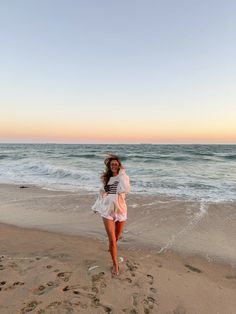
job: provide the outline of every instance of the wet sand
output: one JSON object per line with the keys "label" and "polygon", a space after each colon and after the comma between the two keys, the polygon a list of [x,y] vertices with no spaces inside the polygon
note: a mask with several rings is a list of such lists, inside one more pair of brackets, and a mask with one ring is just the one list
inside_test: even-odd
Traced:
{"label": "wet sand", "polygon": [[[210,261],[227,263],[236,268],[236,252],[235,248],[236,238],[236,203],[207,203],[187,200],[157,195],[143,195],[130,193],[126,197],[128,208],[128,218],[124,229],[122,241],[123,245],[131,249],[146,247],[152,248],[161,253],[170,249],[183,255],[200,255]],[[74,192],[56,191],[51,191],[30,185],[20,188],[25,185],[14,185],[0,184],[0,222],[20,226],[72,235],[80,235],[94,238],[105,241],[107,240],[102,220],[99,214],[94,214],[91,210],[91,206],[95,201],[98,194],[85,191]]]}

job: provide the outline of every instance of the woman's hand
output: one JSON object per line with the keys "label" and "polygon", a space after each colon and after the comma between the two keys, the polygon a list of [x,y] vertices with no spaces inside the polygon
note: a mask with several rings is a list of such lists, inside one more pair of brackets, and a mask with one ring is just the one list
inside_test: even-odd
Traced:
{"label": "woman's hand", "polygon": [[121,163],[120,168],[120,170],[125,169],[123,165]]}
{"label": "woman's hand", "polygon": [[105,192],[102,194],[102,198],[106,197],[108,194],[109,193]]}

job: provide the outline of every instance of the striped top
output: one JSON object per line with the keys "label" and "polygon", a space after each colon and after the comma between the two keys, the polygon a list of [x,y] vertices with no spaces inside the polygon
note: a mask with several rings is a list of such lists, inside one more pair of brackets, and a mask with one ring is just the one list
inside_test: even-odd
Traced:
{"label": "striped top", "polygon": [[104,186],[104,190],[109,194],[117,194],[117,187],[119,183],[119,181],[114,181],[114,183],[112,184],[108,184]]}

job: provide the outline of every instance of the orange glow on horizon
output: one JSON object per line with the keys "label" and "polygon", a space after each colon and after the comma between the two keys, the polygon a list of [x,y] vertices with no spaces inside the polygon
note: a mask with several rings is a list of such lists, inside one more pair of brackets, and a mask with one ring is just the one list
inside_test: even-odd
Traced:
{"label": "orange glow on horizon", "polygon": [[136,134],[136,136],[124,136],[118,135],[109,136],[105,135],[83,134],[67,134],[63,133],[59,134],[36,134],[31,133],[31,134],[25,132],[20,133],[16,133],[8,134],[0,134],[0,139],[7,139],[11,140],[13,138],[19,140],[25,139],[36,140],[52,141],[75,142],[85,141],[92,142],[106,142],[110,143],[115,142],[121,142],[148,143],[166,143],[164,142],[173,143],[182,143],[180,142],[194,143],[215,142],[213,143],[222,142],[226,142],[236,143],[236,136],[232,135],[213,134],[211,135],[200,136],[196,134],[181,135],[181,134],[173,136],[169,135],[169,136],[162,134],[156,135],[144,136]]}
{"label": "orange glow on horizon", "polygon": [[236,127],[224,124],[218,126],[210,125],[201,125],[201,128],[197,125],[185,125],[169,123],[163,124],[146,123],[138,123],[138,121],[133,121],[128,124],[125,120],[123,125],[118,121],[111,121],[103,125],[100,121],[80,122],[81,121],[68,123],[68,121],[49,121],[45,120],[41,122],[31,119],[22,121],[18,120],[8,123],[1,123],[0,128],[0,139],[9,139],[13,138],[19,140],[25,139],[36,140],[48,140],[69,142],[76,141],[116,142],[157,143],[171,142],[175,143],[180,142],[186,142],[190,143],[201,142],[227,142],[236,143]]}

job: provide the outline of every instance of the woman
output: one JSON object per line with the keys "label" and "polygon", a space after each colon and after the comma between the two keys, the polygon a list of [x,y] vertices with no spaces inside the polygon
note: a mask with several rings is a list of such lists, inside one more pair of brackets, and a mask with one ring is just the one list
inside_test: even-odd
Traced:
{"label": "woman", "polygon": [[123,230],[124,224],[127,219],[127,208],[125,200],[125,193],[130,192],[130,187],[129,176],[125,173],[125,169],[116,155],[109,154],[109,156],[104,161],[106,168],[101,177],[102,185],[100,190],[100,194],[92,208],[93,212],[99,212],[103,219],[104,224],[109,240],[109,249],[112,259],[113,263],[112,274],[119,275],[119,266],[117,261],[116,250],[116,242],[119,238]]}

